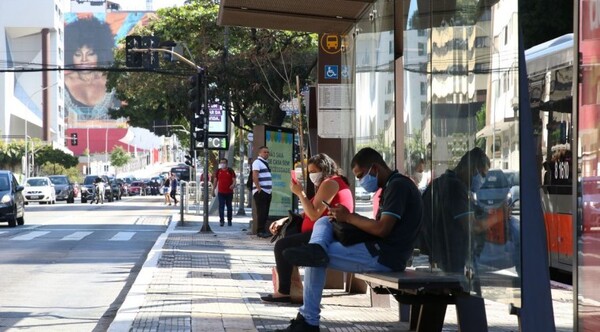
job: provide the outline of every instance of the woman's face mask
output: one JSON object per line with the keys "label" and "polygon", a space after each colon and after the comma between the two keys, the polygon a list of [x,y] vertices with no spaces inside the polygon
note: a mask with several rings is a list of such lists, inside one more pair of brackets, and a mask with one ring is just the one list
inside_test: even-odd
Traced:
{"label": "woman's face mask", "polygon": [[316,186],[320,185],[320,184],[322,180],[322,172],[314,172],[316,173],[311,173],[310,172],[309,177],[312,183]]}
{"label": "woman's face mask", "polygon": [[369,174],[372,168],[372,166],[370,167],[368,171],[359,181],[360,186],[368,192],[373,193],[377,191],[378,189],[377,177],[373,175]]}
{"label": "woman's face mask", "polygon": [[226,164],[224,163],[220,163],[219,166],[220,169],[225,169],[226,168]]}
{"label": "woman's face mask", "polygon": [[483,176],[478,172],[480,171],[476,171],[476,174],[472,177],[471,184],[471,190],[472,192],[476,192],[480,189],[483,184],[484,180]]}

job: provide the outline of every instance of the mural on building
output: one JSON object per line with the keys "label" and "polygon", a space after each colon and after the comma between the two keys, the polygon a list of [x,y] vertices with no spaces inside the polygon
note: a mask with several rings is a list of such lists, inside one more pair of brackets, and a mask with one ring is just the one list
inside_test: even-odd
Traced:
{"label": "mural on building", "polygon": [[72,126],[82,127],[92,125],[100,125],[107,126],[110,120],[107,110],[120,107],[120,101],[115,98],[115,91],[106,91],[106,69],[112,66],[114,61],[113,52],[118,43],[122,39],[137,25],[145,25],[154,13],[142,12],[116,12],[112,13],[69,13],[65,15],[65,77],[65,105],[67,122]]}

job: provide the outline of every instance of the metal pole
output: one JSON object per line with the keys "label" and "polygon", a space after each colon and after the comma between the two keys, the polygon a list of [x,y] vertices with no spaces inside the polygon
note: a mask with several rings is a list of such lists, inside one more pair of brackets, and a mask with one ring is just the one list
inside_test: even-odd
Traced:
{"label": "metal pole", "polygon": [[208,125],[209,121],[208,98],[208,86],[205,73],[201,68],[198,73],[203,76],[202,80],[204,89],[204,112],[205,120],[204,125],[205,131],[203,151],[204,157],[204,169],[203,208],[203,225],[200,231],[202,233],[212,233],[209,223],[209,204],[208,200],[209,194],[208,186],[209,180],[209,161],[208,138]]}
{"label": "metal pole", "polygon": [[186,195],[185,190],[186,187],[185,182],[180,180],[180,222],[182,226],[184,223],[184,208],[185,200],[184,200]]}
{"label": "metal pole", "polygon": [[243,165],[244,160],[243,149],[243,119],[240,114],[240,119],[239,124],[240,122],[239,137],[239,154],[240,158],[239,177],[240,178],[239,185],[239,199],[238,210],[236,215],[241,216],[246,216],[244,205],[245,205],[245,187],[244,189],[245,184],[243,170],[244,170]]}

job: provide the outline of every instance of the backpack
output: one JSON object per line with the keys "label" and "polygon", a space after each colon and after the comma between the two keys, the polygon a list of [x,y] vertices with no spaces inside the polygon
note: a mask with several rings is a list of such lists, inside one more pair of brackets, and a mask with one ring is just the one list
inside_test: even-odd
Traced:
{"label": "backpack", "polygon": [[252,190],[253,181],[252,178],[252,170],[250,170],[246,183],[246,187],[248,190]]}

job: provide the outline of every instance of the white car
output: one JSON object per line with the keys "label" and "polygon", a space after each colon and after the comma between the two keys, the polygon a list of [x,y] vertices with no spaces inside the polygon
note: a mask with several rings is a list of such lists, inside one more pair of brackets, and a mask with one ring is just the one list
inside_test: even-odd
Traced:
{"label": "white car", "polygon": [[30,202],[38,202],[41,204],[55,204],[56,200],[56,195],[54,185],[48,177],[31,177],[26,180],[24,186],[23,195],[25,199],[25,204],[28,204]]}

